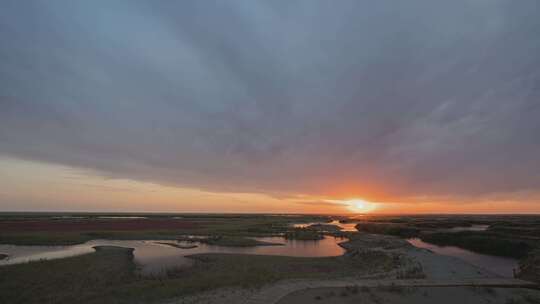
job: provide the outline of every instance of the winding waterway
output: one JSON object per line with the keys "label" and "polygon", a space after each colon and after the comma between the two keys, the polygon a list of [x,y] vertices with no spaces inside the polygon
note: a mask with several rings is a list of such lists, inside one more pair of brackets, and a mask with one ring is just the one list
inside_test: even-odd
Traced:
{"label": "winding waterway", "polygon": [[158,242],[171,242],[170,240],[166,241],[152,240],[153,241],[131,240],[93,240],[83,244],[68,246],[28,246],[0,245],[0,253],[9,254],[8,258],[0,261],[0,265],[14,264],[45,259],[57,259],[94,252],[93,246],[116,246],[134,248],[134,259],[143,274],[157,274],[168,269],[190,265],[193,261],[185,256],[193,254],[210,253],[226,253],[272,255],[303,257],[314,257],[337,256],[342,255],[345,250],[338,244],[346,240],[327,236],[323,239],[315,241],[293,240],[287,240],[281,237],[273,237],[255,238],[260,241],[283,244],[274,246],[234,247],[215,246],[199,243],[196,248],[184,249],[162,244]]}

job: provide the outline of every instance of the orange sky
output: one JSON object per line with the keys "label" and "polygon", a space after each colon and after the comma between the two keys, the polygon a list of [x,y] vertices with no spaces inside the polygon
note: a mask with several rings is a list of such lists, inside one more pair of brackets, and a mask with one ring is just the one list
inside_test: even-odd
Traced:
{"label": "orange sky", "polygon": [[369,196],[349,196],[345,194],[332,196],[310,195],[295,195],[279,197],[258,193],[240,193],[212,192],[191,188],[180,188],[124,179],[110,179],[104,178],[94,172],[62,166],[4,158],[0,158],[0,183],[2,187],[0,191],[0,211],[94,211],[117,212],[210,212],[257,213],[330,213],[334,214],[351,213],[478,213],[540,213],[538,206],[534,201],[514,201],[506,199],[467,201],[428,202],[424,201],[388,202],[374,200],[365,201],[363,208],[357,208],[354,200],[361,197],[367,200]]}

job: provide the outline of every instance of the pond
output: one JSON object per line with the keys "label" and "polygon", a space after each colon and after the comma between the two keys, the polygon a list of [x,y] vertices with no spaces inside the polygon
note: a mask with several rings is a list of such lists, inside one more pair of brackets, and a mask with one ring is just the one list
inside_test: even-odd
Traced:
{"label": "pond", "polygon": [[435,253],[459,258],[471,264],[482,268],[504,277],[513,277],[514,269],[518,270],[518,260],[510,258],[501,257],[482,254],[477,253],[454,246],[439,246],[429,243],[423,241],[418,238],[414,238],[406,240],[412,245],[419,248],[429,249]]}
{"label": "pond", "polygon": [[327,236],[323,239],[318,241],[286,240],[281,237],[272,237],[254,238],[260,241],[283,244],[276,246],[234,247],[215,246],[197,243],[198,247],[190,249],[183,249],[161,244],[158,242],[173,242],[169,240],[155,240],[150,241],[136,240],[93,240],[80,245],[64,246],[28,246],[0,245],[0,252],[9,255],[8,259],[0,260],[0,265],[14,264],[43,259],[55,259],[84,254],[94,252],[93,246],[116,246],[134,248],[134,260],[140,267],[141,274],[149,274],[158,275],[165,270],[177,267],[188,266],[194,261],[184,256],[193,254],[208,253],[227,253],[273,255],[301,257],[321,257],[341,255],[346,251],[338,244],[346,240]]}

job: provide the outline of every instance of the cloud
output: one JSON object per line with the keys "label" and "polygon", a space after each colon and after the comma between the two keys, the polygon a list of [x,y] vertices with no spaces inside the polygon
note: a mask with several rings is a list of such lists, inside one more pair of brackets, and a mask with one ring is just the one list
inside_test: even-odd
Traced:
{"label": "cloud", "polygon": [[103,175],[213,191],[260,192],[276,195],[327,194],[340,185],[351,185],[352,192],[390,200],[420,197],[456,196],[479,197],[495,193],[531,191],[540,187],[540,42],[537,36],[540,20],[533,13],[537,1],[451,1],[444,3],[429,1],[409,1],[402,3],[386,1],[289,1],[285,2],[221,1],[156,2],[152,1],[35,1],[3,1],[0,5],[0,39],[10,42],[0,44],[0,153],[9,156],[92,169]]}
{"label": "cloud", "polygon": [[298,204],[314,206],[334,207],[347,207],[351,205],[344,202],[340,202],[322,201],[295,201],[294,203]]}

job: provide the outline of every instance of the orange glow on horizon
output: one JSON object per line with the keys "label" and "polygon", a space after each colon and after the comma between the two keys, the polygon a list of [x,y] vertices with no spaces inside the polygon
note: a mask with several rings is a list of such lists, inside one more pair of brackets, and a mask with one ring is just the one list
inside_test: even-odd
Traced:
{"label": "orange glow on horizon", "polygon": [[377,209],[378,203],[372,202],[369,201],[361,198],[350,198],[352,199],[334,200],[326,200],[329,202],[335,203],[342,206],[344,209],[350,211],[348,212],[357,213],[370,213]]}
{"label": "orange glow on horizon", "polygon": [[366,200],[359,198],[355,198],[353,199],[345,200],[344,203],[348,205],[348,209],[356,213],[368,213],[372,212],[377,208],[376,203],[370,202]]}
{"label": "orange glow on horizon", "polygon": [[0,183],[4,186],[0,192],[0,211],[55,211],[130,212],[191,212],[214,213],[283,213],[306,214],[461,214],[496,214],[507,213],[540,214],[540,192],[509,193],[478,197],[452,196],[402,196],[389,190],[385,193],[381,187],[376,191],[376,187],[343,187],[343,195],[332,195],[316,193],[288,194],[278,196],[263,193],[241,192],[214,192],[202,189],[177,187],[133,180],[105,178],[91,171],[56,165],[4,158],[0,157]]}

